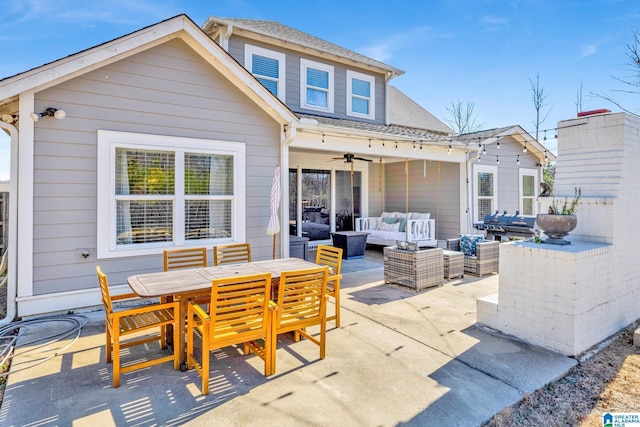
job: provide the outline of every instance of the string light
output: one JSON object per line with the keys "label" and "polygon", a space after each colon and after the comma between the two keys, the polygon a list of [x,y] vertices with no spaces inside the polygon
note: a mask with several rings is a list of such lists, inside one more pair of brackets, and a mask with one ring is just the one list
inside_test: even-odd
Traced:
{"label": "string light", "polygon": [[500,163],[499,158],[499,156],[496,156],[496,163],[499,164]]}
{"label": "string light", "polygon": [[483,152],[482,150],[483,154],[486,154],[487,153],[486,148],[485,144],[484,146],[483,144]]}
{"label": "string light", "polygon": [[370,151],[372,148],[371,143],[371,139],[369,139],[368,142],[368,147]]}
{"label": "string light", "polygon": [[495,137],[497,138],[497,144],[496,148],[499,149],[500,149],[500,138],[499,136]]}
{"label": "string light", "polygon": [[325,142],[325,136],[323,132],[322,137],[322,143],[324,146]]}
{"label": "string light", "polygon": [[520,165],[520,161],[519,156],[520,156],[518,153],[517,158],[517,165]]}
{"label": "string light", "polygon": [[398,147],[398,141],[395,141],[395,148],[397,151]]}
{"label": "string light", "polygon": [[413,144],[413,149],[415,152],[416,148],[416,142],[414,139]]}
{"label": "string light", "polygon": [[556,127],[554,130],[555,133],[554,136],[555,134],[554,138],[556,139],[558,138],[557,129]]}
{"label": "string light", "polygon": [[420,143],[420,149],[419,147],[420,152],[422,152],[423,146],[422,147],[423,142],[421,140]]}
{"label": "string light", "polygon": [[547,139],[546,132],[548,131],[544,130],[544,134],[543,141],[546,141]]}
{"label": "string light", "polygon": [[526,153],[527,151],[527,143],[525,142],[523,150],[523,153]]}
{"label": "string light", "polygon": [[545,155],[545,162],[548,162],[548,157],[547,150],[544,151]]}
{"label": "string light", "polygon": [[447,152],[449,154],[451,154],[452,150],[452,148],[451,144],[449,144]]}
{"label": "string light", "polygon": [[482,138],[478,137],[478,147],[480,148],[482,147],[481,143],[481,139]]}

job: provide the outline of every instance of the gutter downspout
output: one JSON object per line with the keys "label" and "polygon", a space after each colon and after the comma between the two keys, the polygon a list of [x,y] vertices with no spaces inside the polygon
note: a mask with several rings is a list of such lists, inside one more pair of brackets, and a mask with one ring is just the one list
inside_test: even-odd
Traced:
{"label": "gutter downspout", "polygon": [[480,153],[476,151],[472,152],[469,152],[468,157],[466,164],[467,176],[466,180],[467,180],[466,190],[467,194],[466,201],[467,199],[467,206],[466,213],[467,225],[466,223],[467,228],[464,232],[469,234],[473,223],[471,205],[472,207],[472,198],[473,196],[470,190],[471,183],[470,177],[472,177],[471,166],[472,168],[472,163],[480,157]]}
{"label": "gutter downspout", "polygon": [[[281,204],[280,220],[281,226],[281,256],[285,258],[289,256],[289,239],[283,239],[285,223],[289,224],[288,214],[290,205],[290,198],[288,185],[289,173],[289,146],[294,141],[297,134],[297,129],[292,121],[283,126],[284,130],[281,144],[280,157],[280,177],[281,195],[287,195],[282,197]],[[289,235],[289,230],[287,225],[287,235]]]}
{"label": "gutter downspout", "polygon": [[17,265],[18,241],[17,237],[18,205],[18,129],[10,124],[0,121],[0,128],[9,131],[11,139],[10,156],[10,187],[9,210],[9,216],[8,243],[7,250],[9,250],[8,259],[7,284],[7,310],[6,317],[0,320],[0,325],[5,325],[12,322],[15,318],[17,313],[16,301],[17,291]]}

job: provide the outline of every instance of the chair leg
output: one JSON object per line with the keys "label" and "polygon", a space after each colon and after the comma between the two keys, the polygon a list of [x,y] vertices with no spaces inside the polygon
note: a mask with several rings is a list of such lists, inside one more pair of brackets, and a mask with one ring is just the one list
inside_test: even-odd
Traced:
{"label": "chair leg", "polygon": [[[181,353],[184,347],[183,348],[184,343],[180,343],[179,338],[180,335],[178,326],[176,324],[173,328],[173,342],[174,364],[174,370],[180,369],[180,361],[182,356]],[[179,313],[174,313],[174,319],[179,317]],[[161,330],[161,334],[163,333]]]}
{"label": "chair leg", "polygon": [[106,346],[106,362],[111,364],[112,360],[112,338],[108,322],[110,322],[108,318],[105,323]]}
{"label": "chair leg", "polygon": [[320,359],[324,359],[325,358],[325,354],[326,332],[326,318],[321,322],[320,333],[320,345],[319,343],[320,349]]}
{"label": "chair leg", "polygon": [[116,388],[120,386],[120,340],[119,329],[117,325],[114,325],[113,332],[113,387]]}
{"label": "chair leg", "polygon": [[336,281],[334,289],[335,314],[335,324],[336,328],[340,328],[340,313],[341,309],[340,296],[340,285],[339,281]]}
{"label": "chair leg", "polygon": [[209,337],[210,333],[207,327],[203,332],[202,343],[202,356],[201,362],[202,370],[201,374],[202,380],[202,394],[206,396],[209,392],[209,388],[208,384],[209,376],[210,364]]}

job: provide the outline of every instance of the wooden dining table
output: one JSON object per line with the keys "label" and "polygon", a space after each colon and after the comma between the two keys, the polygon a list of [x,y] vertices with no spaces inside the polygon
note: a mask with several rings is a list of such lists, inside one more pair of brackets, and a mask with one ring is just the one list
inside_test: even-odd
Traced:
{"label": "wooden dining table", "polygon": [[[213,279],[218,279],[264,273],[271,273],[272,281],[277,282],[283,271],[298,270],[318,267],[315,263],[298,258],[284,258],[277,259],[234,264],[157,272],[134,275],[128,277],[128,283],[134,293],[143,298],[164,297],[170,300],[180,300],[180,317],[185,320],[189,299],[210,294]],[[173,343],[174,351],[180,351],[181,369],[185,369],[186,353],[185,322],[179,322],[180,328],[180,344]]]}

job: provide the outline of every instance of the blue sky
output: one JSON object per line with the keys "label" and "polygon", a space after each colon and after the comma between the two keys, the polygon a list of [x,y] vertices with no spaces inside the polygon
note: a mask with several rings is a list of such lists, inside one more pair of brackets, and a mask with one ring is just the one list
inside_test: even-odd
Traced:
{"label": "blue sky", "polygon": [[[548,115],[540,129],[548,129],[546,145],[555,152],[554,129],[559,121],[576,116],[578,94],[582,85],[582,110],[607,108],[617,112],[619,108],[598,96],[611,95],[631,111],[640,112],[640,96],[616,92],[625,88],[613,78],[628,78],[631,74],[627,64],[626,47],[633,42],[633,30],[640,31],[640,3],[636,0],[459,0],[394,2],[373,0],[315,2],[248,0],[104,0],[97,2],[74,0],[36,0],[10,1],[0,0],[0,41],[3,51],[0,67],[1,79],[94,46],[184,12],[200,26],[211,16],[274,20],[387,63],[406,72],[391,82],[441,120],[450,118],[447,108],[455,101],[474,102],[478,122],[486,129],[518,124],[533,134],[535,117],[530,80],[539,75],[541,85],[547,97],[542,112]],[[8,138],[0,137],[0,179],[7,179],[9,172]]]}

